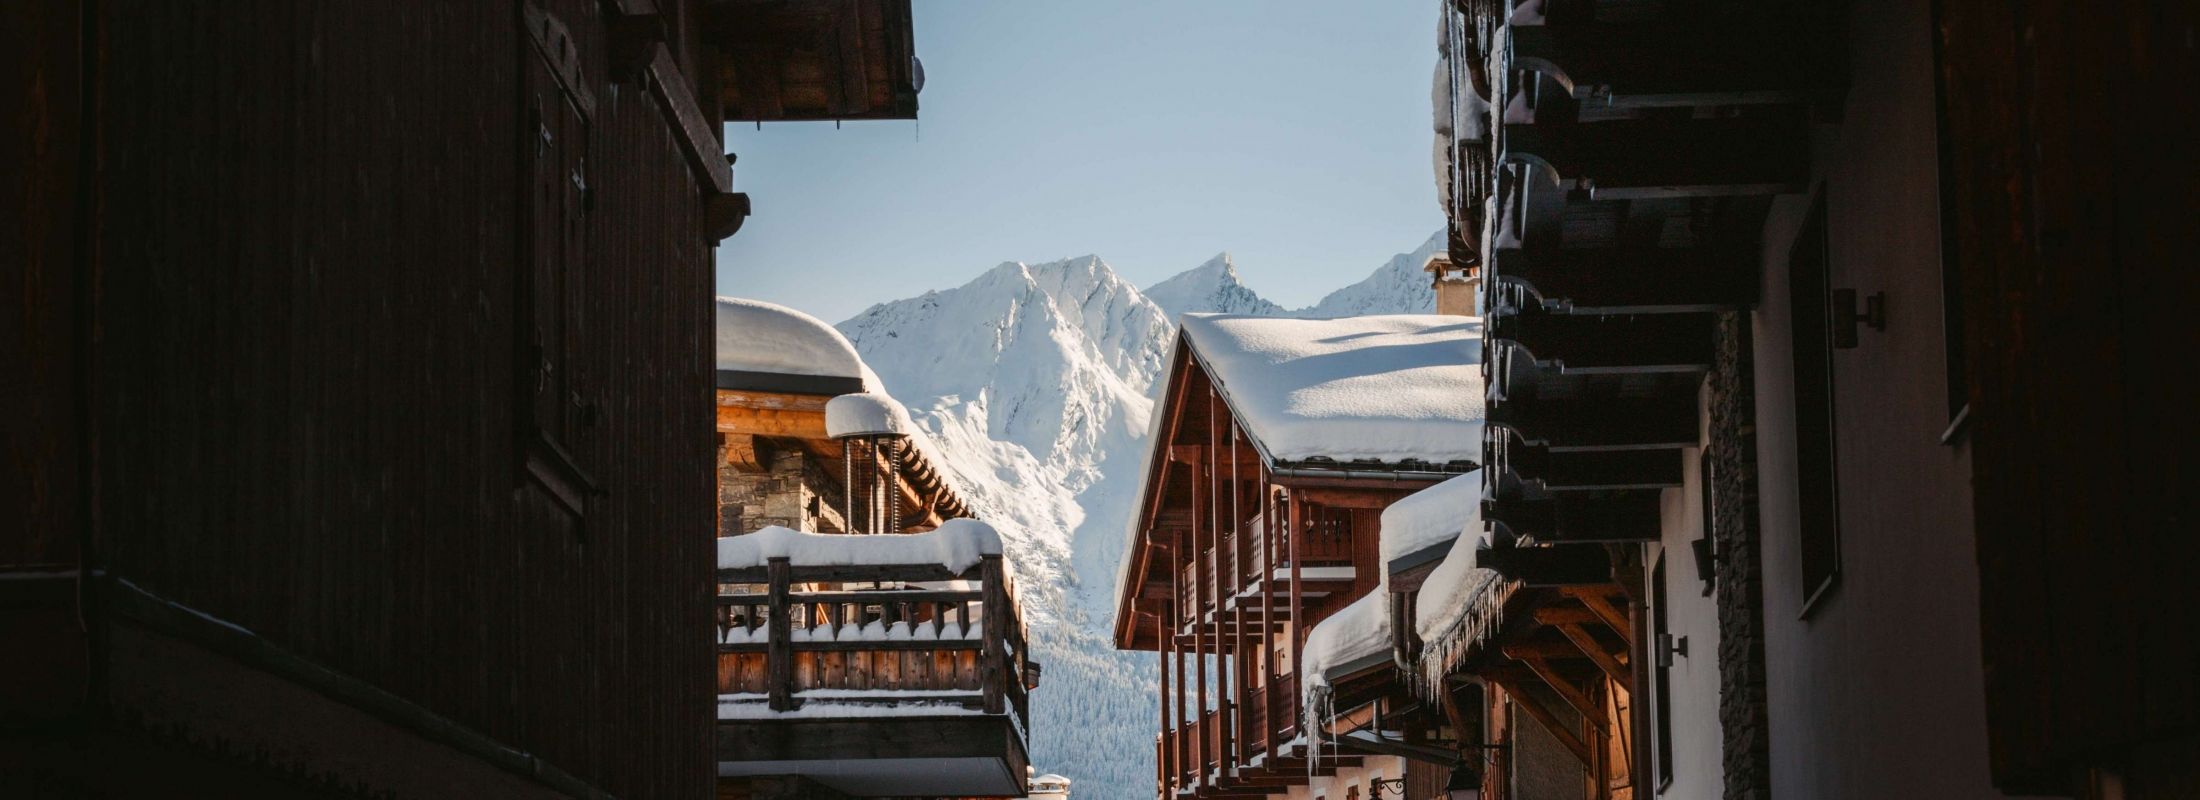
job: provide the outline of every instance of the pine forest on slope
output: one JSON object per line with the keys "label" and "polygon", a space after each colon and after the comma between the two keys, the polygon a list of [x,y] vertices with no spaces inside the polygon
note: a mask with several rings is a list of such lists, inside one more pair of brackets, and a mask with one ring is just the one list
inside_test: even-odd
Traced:
{"label": "pine forest on slope", "polygon": [[1109,641],[1114,577],[1153,401],[1149,394],[1166,361],[1176,316],[1194,311],[1320,317],[1433,312],[1434,296],[1422,264],[1445,245],[1440,232],[1414,251],[1396,255],[1364,279],[1299,310],[1283,309],[1243,284],[1228,253],[1143,290],[1123,280],[1099,257],[1087,256],[1042,264],[1004,263],[960,287],[876,305],[839,325],[895,397],[927,428],[980,516],[1000,529],[1013,553],[1037,656],[1046,666],[1046,686],[1033,696],[1033,764],[1074,778],[1080,799],[1137,800],[1151,796],[1155,705],[1142,654],[1116,652]]}

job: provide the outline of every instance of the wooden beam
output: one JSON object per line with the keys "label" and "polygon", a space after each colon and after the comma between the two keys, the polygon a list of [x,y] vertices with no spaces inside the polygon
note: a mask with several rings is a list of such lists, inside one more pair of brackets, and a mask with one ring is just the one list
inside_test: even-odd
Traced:
{"label": "wooden beam", "polygon": [[753,474],[763,473],[767,470],[773,457],[769,441],[750,434],[724,434],[722,448],[723,460],[738,472]]}
{"label": "wooden beam", "polygon": [[1744,248],[1581,247],[1530,246],[1497,250],[1489,280],[1528,291],[1546,312],[1564,314],[1666,313],[1743,309],[1756,301],[1758,290],[1756,251]]}
{"label": "wooden beam", "polygon": [[1590,587],[1568,587],[1561,592],[1582,602],[1585,608],[1597,616],[1603,623],[1631,646],[1635,639],[1635,634],[1628,620],[1628,616],[1612,604],[1603,590]]}
{"label": "wooden beam", "polygon": [[1654,447],[1694,447],[1700,440],[1700,419],[1697,396],[1692,392],[1684,395],[1642,397],[1561,399],[1529,396],[1490,403],[1487,412],[1487,423],[1506,428],[1520,441],[1558,451],[1632,450]]}
{"label": "wooden beam", "polygon": [[1681,487],[1683,474],[1682,449],[1665,449],[1626,451],[1554,452],[1544,448],[1524,444],[1506,449],[1491,468],[1512,473],[1519,480],[1555,492],[1600,491]]}
{"label": "wooden beam", "polygon": [[1381,510],[1411,492],[1402,490],[1328,488],[1301,488],[1294,491],[1295,496],[1302,501],[1321,505],[1330,508],[1372,510]]}
{"label": "wooden beam", "polygon": [[1485,500],[1482,509],[1484,519],[1502,524],[1514,533],[1552,542],[1640,542],[1657,540],[1662,534],[1658,490],[1636,490],[1593,494],[1576,492],[1562,493],[1533,500],[1507,496]]}
{"label": "wooden beam", "polygon": [[1594,700],[1572,682],[1559,674],[1546,659],[1531,657],[1518,659],[1536,678],[1547,686],[1594,727],[1601,732],[1609,730],[1609,725]]}
{"label": "wooden beam", "polygon": [[1578,624],[1567,623],[1554,626],[1613,681],[1620,686],[1632,692],[1633,681],[1630,672],[1615,657],[1603,649],[1602,645],[1586,630]]}
{"label": "wooden beam", "polygon": [[1576,100],[1614,108],[1741,105],[1797,102],[1803,99],[1806,80],[1791,43],[1794,34],[1747,14],[1725,14],[1675,21],[1521,26],[1511,31],[1511,67],[1553,77]]}
{"label": "wooden beam", "polygon": [[1576,123],[1515,123],[1505,125],[1505,161],[1528,164],[1554,172],[1560,187],[1589,182],[1591,199],[1683,198],[1794,193],[1807,189],[1809,177],[1809,135],[1804,115],[1798,112],[1715,118],[1659,117]]}
{"label": "wooden beam", "polygon": [[1502,645],[1498,650],[1506,659],[1523,660],[1527,658],[1581,660],[1585,657],[1575,646],[1567,642],[1553,639],[1537,639],[1527,641],[1515,642]]}
{"label": "wooden beam", "polygon": [[719,405],[716,410],[716,429],[722,433],[781,437],[827,439],[823,411],[761,408],[733,405]]}
{"label": "wooden beam", "polygon": [[1609,583],[1612,576],[1611,561],[1602,545],[1569,545],[1486,548],[1477,551],[1477,564],[1530,587],[1554,587]]}
{"label": "wooden beam", "polygon": [[1707,313],[1612,315],[1551,314],[1536,312],[1491,314],[1488,338],[1523,350],[1541,368],[1584,374],[1615,374],[1705,371],[1712,365],[1715,315]]}

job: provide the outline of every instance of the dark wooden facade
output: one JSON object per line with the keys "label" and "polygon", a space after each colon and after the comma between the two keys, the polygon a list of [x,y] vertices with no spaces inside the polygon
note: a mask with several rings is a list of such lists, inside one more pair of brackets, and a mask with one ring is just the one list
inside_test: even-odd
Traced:
{"label": "dark wooden facade", "polygon": [[712,783],[710,621],[710,311],[712,247],[746,212],[723,155],[710,3],[534,0],[430,5],[14,3],[3,13],[10,115],[0,157],[24,189],[9,195],[0,247],[7,454],[0,462],[8,529],[0,535],[0,635],[13,644],[0,701],[0,794],[369,794],[379,796],[705,796]]}
{"label": "dark wooden facade", "polygon": [[[2194,584],[2173,574],[2196,558],[2187,446],[2197,440],[2186,381],[2150,368],[2200,344],[2185,314],[2200,286],[2189,273],[2200,159],[2184,131],[2200,113],[2190,8],[2144,3],[1913,2],[1644,4],[1553,0],[1514,20],[1516,3],[1447,2],[1451,75],[1455,115],[1484,115],[1454,147],[1453,258],[1482,262],[1490,307],[1490,566],[1522,584],[1606,581],[1616,610],[1640,623],[1661,580],[1638,554],[1693,555],[1717,599],[1718,696],[1726,798],[1919,793],[2183,797],[2197,789]],[[1609,679],[1649,687],[1654,664],[1687,654],[1614,623],[1633,645]],[[1463,679],[1492,669],[1471,657],[1454,665]]]}
{"label": "dark wooden facade", "polygon": [[2155,366],[2180,362],[2200,344],[2189,310],[2200,302],[2200,281],[2186,267],[2200,249],[2200,153],[2188,132],[2200,115],[2200,55],[2191,42],[2200,14],[2190,3],[2006,3],[1948,0],[1937,4],[1950,292],[1960,300],[1965,379],[1958,384],[1969,415],[1992,774],[2011,792],[2100,792],[2112,780],[2133,798],[2200,795],[2200,590],[2183,568],[2200,560],[2200,508],[2191,488],[2200,477],[2189,452],[2200,436],[2190,375]]}

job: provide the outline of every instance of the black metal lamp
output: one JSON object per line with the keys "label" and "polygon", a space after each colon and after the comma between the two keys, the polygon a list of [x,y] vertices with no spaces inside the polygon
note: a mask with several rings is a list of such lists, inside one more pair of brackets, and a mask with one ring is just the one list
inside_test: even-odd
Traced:
{"label": "black metal lamp", "polygon": [[1453,770],[1444,790],[1447,800],[1482,800],[1482,775],[1473,767],[1463,764]]}

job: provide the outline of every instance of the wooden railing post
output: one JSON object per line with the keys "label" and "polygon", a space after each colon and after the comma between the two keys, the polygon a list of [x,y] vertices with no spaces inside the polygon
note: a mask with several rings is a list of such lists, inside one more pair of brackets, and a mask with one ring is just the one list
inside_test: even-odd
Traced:
{"label": "wooden railing post", "polygon": [[982,561],[982,598],[981,615],[983,628],[981,664],[984,712],[988,714],[1003,713],[1003,691],[1006,678],[1004,646],[1006,637],[1008,609],[1001,555],[986,555]]}
{"label": "wooden railing post", "polygon": [[789,602],[791,583],[791,566],[788,557],[776,557],[768,560],[767,659],[769,706],[773,711],[787,711],[796,708],[793,696],[793,663],[791,645],[791,610]]}

